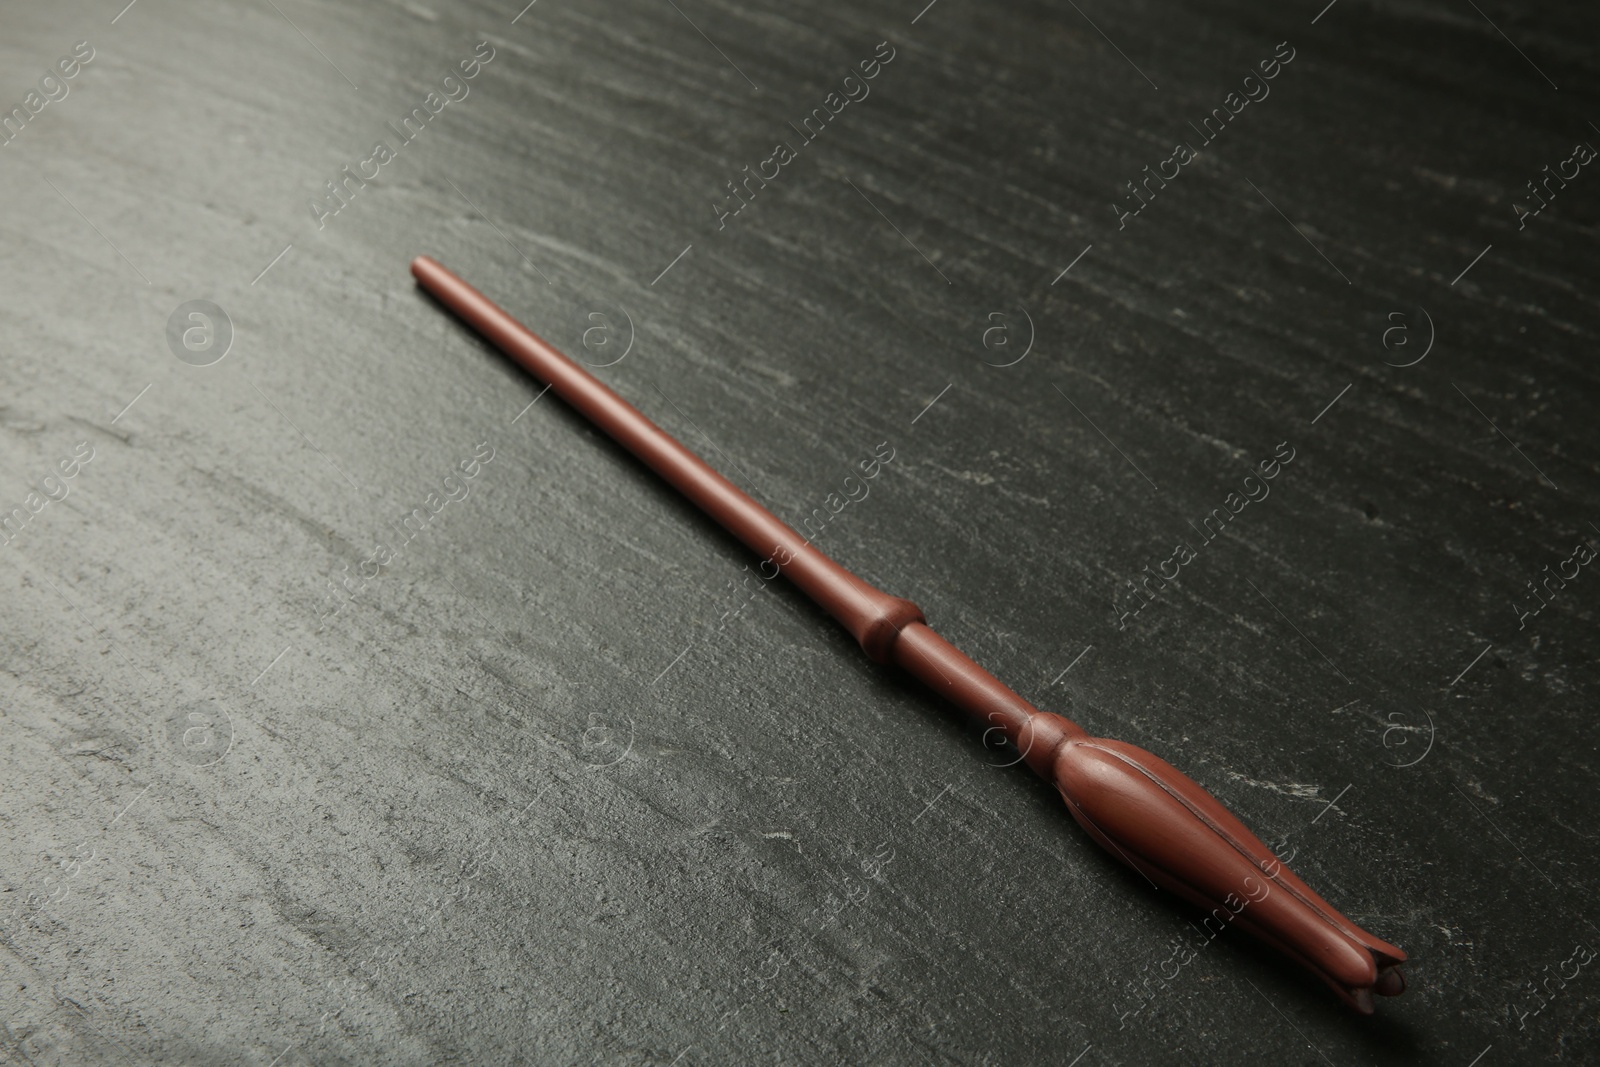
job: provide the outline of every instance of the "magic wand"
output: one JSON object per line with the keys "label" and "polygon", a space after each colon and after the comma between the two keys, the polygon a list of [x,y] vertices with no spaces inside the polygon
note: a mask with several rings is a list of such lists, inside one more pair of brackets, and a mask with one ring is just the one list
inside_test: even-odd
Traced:
{"label": "magic wand", "polygon": [[1150,881],[1211,913],[1204,924],[1236,925],[1314,973],[1356,1010],[1371,1014],[1374,994],[1396,996],[1406,985],[1398,968],[1406,953],[1356,926],[1287,869],[1261,841],[1202,787],[1153,754],[1124,742],[1094,737],[1062,716],[1038,710],[934,632],[914,603],[877,590],[833,561],[611,390],[437,261],[425,256],[412,261],[411,272],[428,292],[780,572],[846,628],[874,662],[901,667],[988,729],[998,730],[1016,747],[1029,767],[1057,788],[1074,818],[1093,839]]}

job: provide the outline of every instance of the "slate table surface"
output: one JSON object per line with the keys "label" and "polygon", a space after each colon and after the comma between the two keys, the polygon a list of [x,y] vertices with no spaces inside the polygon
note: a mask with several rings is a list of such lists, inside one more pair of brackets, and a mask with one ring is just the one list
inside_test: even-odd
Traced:
{"label": "slate table surface", "polygon": [[[0,152],[4,237],[0,434],[4,620],[0,683],[0,1060],[20,1064],[1477,1064],[1596,1062],[1600,1007],[1596,917],[1596,591],[1578,545],[1599,545],[1595,261],[1600,180],[1575,146],[1599,143],[1594,13],[1578,5],[1443,1],[743,4],[700,0],[393,2],[67,0],[0,10],[0,105],[24,109]],[[1316,983],[1230,932],[1207,941],[1190,914],[1089,842],[1048,787],[908,679],[875,666],[795,590],[756,578],[756,560],[415,288],[406,266],[431,253],[558,345],[851,569],[920,605],[936,628],[1035,703],[1175,762],[1222,799],[1341,910],[1412,955],[1409,992],[1360,1019]],[[1183,544],[1179,578],[1133,591]],[[28,97],[76,45],[92,59]],[[1269,483],[1245,480],[1276,453],[1293,454]]]}

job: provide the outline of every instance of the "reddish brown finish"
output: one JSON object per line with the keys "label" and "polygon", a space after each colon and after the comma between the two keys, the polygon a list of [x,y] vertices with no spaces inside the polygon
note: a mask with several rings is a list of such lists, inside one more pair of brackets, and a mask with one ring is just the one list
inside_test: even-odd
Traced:
{"label": "reddish brown finish", "polygon": [[435,260],[418,256],[411,271],[429,292],[781,572],[847,629],[874,661],[903,667],[978,722],[1015,744],[1030,768],[1057,787],[1073,816],[1093,839],[1154,883],[1211,912],[1205,926],[1238,926],[1312,971],[1358,1011],[1372,1012],[1372,994],[1396,995],[1405,987],[1397,966],[1407,958],[1401,950],[1366,933],[1335,910],[1279,862],[1260,840],[1198,784],[1150,753],[1123,742],[1095,738],[1059,715],[1041,712],[936,634],[913,603],[875,589],[830,559],[604,385]]}
{"label": "reddish brown finish", "polygon": [[1355,926],[1286,868],[1243,824],[1197,784],[1161,759],[1135,746],[1108,739],[1069,737],[1056,750],[1049,778],[1058,787],[1075,819],[1091,836],[1158,885],[1211,912],[1206,925],[1217,924],[1217,931],[1233,922],[1311,970],[1357,1010],[1369,1014],[1373,1011],[1372,992],[1394,996],[1405,986],[1397,967],[1406,957],[1401,950]]}
{"label": "reddish brown finish", "polygon": [[752,550],[779,568],[789,579],[844,626],[876,662],[887,663],[895,630],[922,617],[920,610],[906,600],[883,593],[842,568],[679,443],[596,378],[527,329],[473,287],[429,257],[417,257],[410,266],[415,277],[434,296],[574,408],[667,481]]}
{"label": "reddish brown finish", "polygon": [[893,648],[893,661],[925,683],[931,689],[954,704],[975,721],[1013,743],[1040,775],[1050,779],[1050,772],[1033,764],[1033,752],[1051,750],[1065,737],[1088,738],[1080,727],[1059,716],[1049,715],[1046,721],[1063,735],[1059,740],[1053,731],[1045,744],[1029,733],[1031,724],[1039,724],[1042,713],[920,621],[902,629]]}

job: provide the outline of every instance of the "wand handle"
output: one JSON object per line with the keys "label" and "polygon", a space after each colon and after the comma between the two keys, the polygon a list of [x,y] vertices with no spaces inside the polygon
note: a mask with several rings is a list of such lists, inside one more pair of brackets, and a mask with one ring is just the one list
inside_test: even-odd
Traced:
{"label": "wand handle", "polygon": [[1350,922],[1278,861],[1270,850],[1201,786],[1155,755],[1123,742],[1094,738],[1062,716],[1038,710],[929,628],[916,605],[874,588],[833,561],[582,368],[523,326],[489,299],[431,258],[418,256],[410,265],[415,278],[437,299],[605,432],[791,581],[849,630],[874,661],[899,665],[980,723],[1014,743],[1031,769],[1057,788],[1073,816],[1095,841],[1159,886],[1212,911],[1205,924],[1237,925],[1316,974],[1357,1010],[1370,1014],[1373,994],[1394,995],[1405,987],[1398,968],[1406,954]]}

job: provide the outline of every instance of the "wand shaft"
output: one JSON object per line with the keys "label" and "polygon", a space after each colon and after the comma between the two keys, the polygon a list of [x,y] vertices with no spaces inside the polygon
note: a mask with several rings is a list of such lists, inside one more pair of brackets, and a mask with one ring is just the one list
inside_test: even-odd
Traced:
{"label": "wand shaft", "polygon": [[872,660],[902,666],[982,724],[1016,742],[1038,710],[927,627],[921,611],[909,601],[878,590],[832,560],[578,364],[532,332],[471,285],[430,257],[418,257],[411,265],[413,276],[439,301],[700,508],[717,523],[768,562],[852,633]]}

